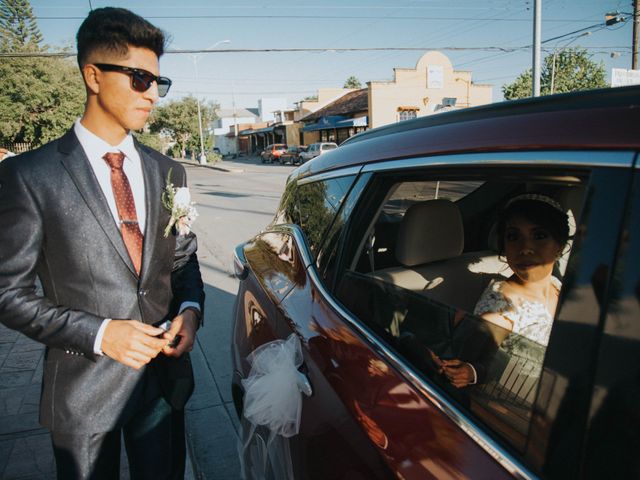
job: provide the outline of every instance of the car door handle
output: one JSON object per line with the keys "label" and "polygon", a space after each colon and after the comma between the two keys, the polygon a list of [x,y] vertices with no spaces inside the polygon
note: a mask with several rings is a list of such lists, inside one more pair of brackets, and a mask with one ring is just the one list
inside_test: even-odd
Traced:
{"label": "car door handle", "polygon": [[299,390],[307,396],[312,396],[313,390],[311,384],[306,374],[302,373],[303,372],[298,372],[297,382]]}

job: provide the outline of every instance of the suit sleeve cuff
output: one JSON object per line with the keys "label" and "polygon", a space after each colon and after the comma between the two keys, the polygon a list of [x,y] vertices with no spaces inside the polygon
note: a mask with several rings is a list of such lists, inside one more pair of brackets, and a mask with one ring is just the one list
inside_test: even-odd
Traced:
{"label": "suit sleeve cuff", "polygon": [[104,333],[108,324],[112,319],[104,319],[97,333],[94,343],[93,350],[95,355],[103,356],[104,354],[101,348],[102,341]]}
{"label": "suit sleeve cuff", "polygon": [[179,309],[179,313],[181,313],[188,308],[193,308],[197,310],[199,312],[201,312],[201,308],[198,302],[186,301],[181,304]]}

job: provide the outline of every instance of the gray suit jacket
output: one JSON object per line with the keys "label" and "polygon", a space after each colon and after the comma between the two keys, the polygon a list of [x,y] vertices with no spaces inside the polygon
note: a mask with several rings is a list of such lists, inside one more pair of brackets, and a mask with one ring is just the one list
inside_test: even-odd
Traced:
{"label": "gray suit jacket", "polygon": [[[160,202],[168,171],[172,168],[172,183],[179,186],[187,183],[182,166],[153,150],[136,143],[141,158],[145,183],[147,216],[141,275],[136,274],[117,226],[82,148],[72,130],[62,137],[36,150],[0,163],[0,310],[0,321],[47,346],[40,411],[41,423],[52,430],[89,433],[111,431],[126,421],[139,400],[144,369],[137,371],[109,358],[93,355],[93,343],[103,319],[138,319],[151,325],[173,316],[182,301],[198,301],[203,309],[204,293],[196,253],[196,236],[164,238],[163,231],[170,217]],[[191,374],[189,359],[185,356],[177,361],[152,362],[162,377],[168,365]],[[36,293],[36,276],[40,278],[44,292],[44,298]],[[183,394],[178,402],[184,404],[186,399]]]}

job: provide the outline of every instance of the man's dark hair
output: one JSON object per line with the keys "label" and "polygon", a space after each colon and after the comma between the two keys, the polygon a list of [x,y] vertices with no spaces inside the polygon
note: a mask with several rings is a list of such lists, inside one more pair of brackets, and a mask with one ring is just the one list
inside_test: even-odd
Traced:
{"label": "man's dark hair", "polygon": [[163,32],[143,18],[126,9],[110,7],[106,7],[93,10],[82,23],[77,33],[77,58],[80,69],[86,64],[89,57],[95,50],[103,50],[122,56],[126,56],[129,46],[146,48],[154,52],[158,58],[164,53],[165,37]]}

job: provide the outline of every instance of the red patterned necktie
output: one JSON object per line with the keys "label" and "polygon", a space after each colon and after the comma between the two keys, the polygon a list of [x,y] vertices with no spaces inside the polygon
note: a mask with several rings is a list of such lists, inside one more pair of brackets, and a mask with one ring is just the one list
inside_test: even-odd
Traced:
{"label": "red patterned necktie", "polygon": [[124,242],[130,257],[134,265],[136,272],[140,275],[142,257],[143,241],[143,235],[140,230],[137,217],[134,200],[130,184],[126,175],[123,170],[123,164],[125,156],[122,152],[115,153],[112,152],[104,154],[103,158],[111,169],[111,183],[120,222],[120,227]]}

